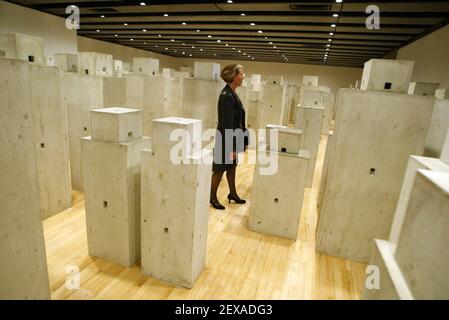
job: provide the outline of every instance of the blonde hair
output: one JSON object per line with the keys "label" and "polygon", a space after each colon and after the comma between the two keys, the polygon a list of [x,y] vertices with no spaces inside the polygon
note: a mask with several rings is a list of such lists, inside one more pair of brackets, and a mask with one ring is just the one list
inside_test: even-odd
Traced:
{"label": "blonde hair", "polygon": [[226,65],[222,70],[220,76],[226,83],[231,83],[238,74],[243,70],[243,66],[239,64],[228,64],[230,65]]}

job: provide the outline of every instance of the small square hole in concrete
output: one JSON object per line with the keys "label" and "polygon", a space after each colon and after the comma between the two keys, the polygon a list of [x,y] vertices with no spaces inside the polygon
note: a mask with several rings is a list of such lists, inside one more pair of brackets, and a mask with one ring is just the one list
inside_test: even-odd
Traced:
{"label": "small square hole in concrete", "polygon": [[281,147],[281,152],[285,153],[286,151],[287,153],[287,148],[283,147],[282,149]]}
{"label": "small square hole in concrete", "polygon": [[279,199],[278,201],[278,198],[275,198],[274,201],[276,203],[278,203]]}
{"label": "small square hole in concrete", "polygon": [[164,228],[164,233],[167,234],[168,234],[168,228]]}
{"label": "small square hole in concrete", "polygon": [[155,75],[155,72],[153,70],[152,75]]}
{"label": "small square hole in concrete", "polygon": [[87,69],[85,69],[85,74],[88,75],[89,74],[89,70]]}
{"label": "small square hole in concrete", "polygon": [[133,132],[131,131],[129,132],[128,133],[128,137],[131,138],[133,137]]}
{"label": "small square hole in concrete", "polygon": [[45,144],[43,143],[40,144],[41,148],[45,148]]}
{"label": "small square hole in concrete", "polygon": [[371,168],[370,171],[370,175],[372,176],[376,175],[375,174],[376,169],[375,168]]}
{"label": "small square hole in concrete", "polygon": [[87,127],[84,127],[83,130],[86,131],[87,131]]}
{"label": "small square hole in concrete", "polygon": [[142,68],[139,68],[139,71],[142,72]]}
{"label": "small square hole in concrete", "polygon": [[102,70],[104,72],[106,72],[106,67],[103,67]]}
{"label": "small square hole in concrete", "polygon": [[29,57],[28,55],[28,61],[30,62],[34,62],[34,56],[30,55]]}
{"label": "small square hole in concrete", "polygon": [[384,89],[390,90],[392,86],[392,83],[386,82],[384,86]]}
{"label": "small square hole in concrete", "polygon": [[103,201],[103,207],[106,208],[108,207],[108,201]]}

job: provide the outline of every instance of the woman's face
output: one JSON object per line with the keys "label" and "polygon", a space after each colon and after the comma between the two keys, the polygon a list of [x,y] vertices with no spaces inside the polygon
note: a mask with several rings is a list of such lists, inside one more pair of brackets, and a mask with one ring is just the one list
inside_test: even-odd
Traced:
{"label": "woman's face", "polygon": [[240,70],[238,74],[234,77],[233,83],[235,87],[238,87],[242,85],[243,81],[245,78],[245,73],[244,75],[243,70]]}

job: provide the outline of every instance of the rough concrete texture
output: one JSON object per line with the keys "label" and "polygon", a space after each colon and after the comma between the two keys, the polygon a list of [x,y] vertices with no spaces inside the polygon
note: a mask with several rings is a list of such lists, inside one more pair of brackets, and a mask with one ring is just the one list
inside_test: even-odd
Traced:
{"label": "rough concrete texture", "polygon": [[371,284],[369,277],[373,278],[378,275],[379,279],[379,287],[368,289],[365,284],[362,296],[362,300],[412,300],[413,297],[407,284],[393,256],[393,244],[384,240],[374,239],[374,248],[368,266],[377,267],[379,272],[369,270],[370,272],[367,277],[366,281]]}
{"label": "rough concrete texture", "polygon": [[300,96],[299,100],[301,105],[308,106],[322,107],[324,108],[322,124],[321,125],[321,134],[328,135],[332,116],[332,108],[331,104],[332,102],[330,92],[330,88],[322,86],[317,87],[315,86],[308,86],[302,85],[300,91]]}
{"label": "rough concrete texture", "polygon": [[282,125],[283,123],[286,106],[287,99],[286,98],[286,87],[278,85],[263,85],[261,93],[261,107],[259,110],[259,124],[262,129],[269,124],[275,124]]}
{"label": "rough concrete texture", "polygon": [[33,113],[35,141],[35,149],[37,154],[39,185],[43,218],[47,218],[68,208],[71,206],[71,185],[67,121],[66,112],[64,106],[62,87],[62,71],[56,67],[49,67],[30,64],[30,70],[28,83],[31,88],[31,101]]}
{"label": "rough concrete texture", "polygon": [[449,173],[425,170],[420,169],[416,176],[401,234],[396,248],[395,259],[406,280],[413,295],[417,299],[449,299],[449,283],[447,279],[447,272],[449,268],[449,253],[447,249],[449,245],[449,235],[447,231],[449,227]]}
{"label": "rough concrete texture", "polygon": [[133,266],[140,256],[140,178],[141,150],[151,148],[151,141],[149,137],[144,137],[121,143],[117,143],[93,140],[89,137],[84,137],[82,141],[82,154],[85,196],[86,223],[88,247],[89,254],[127,267]]}
{"label": "rough concrete texture", "polygon": [[287,95],[289,96],[288,103],[289,108],[288,115],[288,123],[295,123],[297,107],[300,103],[301,91],[301,86],[296,84],[292,84],[287,90]]}
{"label": "rough concrete texture", "polygon": [[173,284],[191,288],[197,280],[205,266],[207,249],[208,205],[210,192],[211,164],[206,164],[204,158],[211,157],[210,150],[204,150],[182,157],[182,163],[176,165],[170,161],[170,152],[173,144],[168,133],[175,129],[189,129],[199,121],[189,119],[171,118],[155,120],[154,130],[160,134],[153,136],[153,151],[142,151],[142,273]]}
{"label": "rough concrete texture", "polygon": [[[270,151],[273,151],[281,153],[287,153],[297,155],[302,147],[301,148],[302,134],[303,134],[302,130],[292,128],[288,128],[287,126],[272,125],[270,124],[266,126],[266,137],[265,141]],[[270,139],[270,130],[276,130],[277,132],[276,136],[278,140],[276,144],[272,143]]]}
{"label": "rough concrete texture", "polygon": [[426,156],[438,158],[441,156],[443,146],[446,138],[446,134],[449,129],[449,100],[439,100],[435,100],[434,109],[429,128],[425,145],[424,155]]}
{"label": "rough concrete texture", "polygon": [[303,85],[314,86],[318,86],[319,78],[320,77],[316,76],[304,75],[302,79],[302,83]]}
{"label": "rough concrete texture", "polygon": [[409,155],[419,155],[423,153],[425,139],[433,108],[433,98],[374,91],[363,91],[348,89],[341,89],[339,95],[334,144],[332,152],[332,160],[329,164],[326,183],[318,222],[316,250],[322,253],[367,262],[370,255],[372,239],[387,239],[390,229]]}
{"label": "rough concrete texture", "polygon": [[180,67],[179,71],[183,73],[187,73],[189,75],[186,77],[193,77],[194,75],[194,71],[193,67],[185,66],[180,66]]}
{"label": "rough concrete texture", "polygon": [[94,52],[78,52],[79,60],[79,73],[84,75],[88,75],[104,77],[113,77],[113,57],[112,55]]}
{"label": "rough concrete texture", "polygon": [[43,231],[41,219],[41,209],[39,191],[38,164],[37,155],[35,151],[35,137],[29,64],[18,60],[0,59],[0,110],[0,146],[2,150],[0,154],[0,178],[1,182],[0,187],[0,257],[2,264],[0,275],[0,299],[50,299],[50,294]]}
{"label": "rough concrete texture", "polygon": [[219,80],[220,78],[221,67],[220,64],[216,63],[208,62],[201,62],[195,61],[194,64],[194,77],[195,79],[206,80]]}
{"label": "rough concrete texture", "polygon": [[417,156],[410,156],[405,173],[400,194],[395,213],[393,223],[391,228],[389,240],[393,245],[393,253],[395,250],[399,239],[406,213],[408,208],[416,174],[418,169],[422,169],[445,172],[449,173],[449,166],[440,160],[433,158]]}
{"label": "rough concrete texture", "polygon": [[261,166],[259,160],[255,167],[251,203],[249,217],[248,229],[254,231],[295,240],[297,239],[299,223],[303,200],[305,184],[305,179],[307,171],[309,157],[308,152],[302,152],[296,155],[283,153],[271,152],[272,155],[277,155],[278,159],[278,171],[273,175],[260,175],[260,168]]}
{"label": "rough concrete texture", "polygon": [[184,79],[182,90],[182,97],[181,116],[187,118],[198,119],[202,120],[203,130],[217,127],[217,123],[218,119],[217,110],[219,95],[225,84],[221,81],[208,80],[190,79]]}
{"label": "rough concrete texture", "polygon": [[401,93],[407,93],[414,66],[414,61],[381,59],[372,59],[364,63],[364,68],[362,76],[362,80],[360,88],[362,90],[377,90]]}
{"label": "rough concrete texture", "polygon": [[133,72],[136,74],[140,74],[152,76],[159,75],[160,71],[159,70],[159,59],[149,58],[139,58],[135,57],[134,59],[133,57]]}
{"label": "rough concrete texture", "polygon": [[16,59],[30,62],[36,64],[45,65],[46,61],[44,57],[43,39],[38,37],[17,33],[0,33],[0,52],[2,52],[2,56],[6,58]]}
{"label": "rough concrete texture", "polygon": [[128,141],[142,137],[142,115],[140,110],[127,108],[114,107],[110,108],[96,109],[91,111],[91,136],[93,140],[112,142],[119,143]]}
{"label": "rough concrete texture", "polygon": [[306,106],[299,106],[296,114],[297,118],[295,123],[295,127],[303,132],[301,136],[301,143],[300,141],[301,148],[310,152],[310,158],[306,178],[305,186],[309,188],[312,186],[315,169],[316,161],[320,139],[320,134],[324,112],[324,108],[320,107]]}
{"label": "rough concrete texture", "polygon": [[79,66],[79,62],[78,60],[79,58],[77,54],[63,53],[58,53],[54,55],[54,64],[65,72],[73,72],[78,73]]}
{"label": "rough concrete texture", "polygon": [[435,96],[438,100],[439,99],[449,100],[449,89],[438,89],[436,90],[435,91]]}
{"label": "rough concrete texture", "polygon": [[259,74],[252,74],[249,80],[249,86],[251,91],[260,91],[261,89],[261,75]]}
{"label": "rough concrete texture", "polygon": [[102,77],[103,83],[103,102],[105,107],[128,107],[127,100],[127,84],[125,78],[113,77]]}
{"label": "rough concrete texture", "polygon": [[103,82],[101,78],[72,73],[63,73],[63,91],[65,108],[67,113],[67,120],[69,143],[70,168],[72,184],[72,188],[80,191],[84,190],[83,185],[81,155],[81,138],[90,135],[90,110],[101,108],[103,107]]}
{"label": "rough concrete texture", "polygon": [[168,77],[175,77],[176,70],[171,68],[163,68],[162,71],[162,75]]}
{"label": "rough concrete texture", "polygon": [[412,82],[409,84],[408,93],[410,95],[416,95],[431,96],[435,96],[435,90],[439,88],[440,84],[436,83],[416,82]]}
{"label": "rough concrete texture", "polygon": [[266,85],[270,85],[281,86],[283,83],[283,76],[273,76],[271,75],[266,78],[263,79]]}
{"label": "rough concrete texture", "polygon": [[333,150],[335,145],[335,137],[333,133],[330,133],[328,137],[326,146],[325,155],[323,166],[321,173],[320,187],[317,199],[317,212],[319,216],[320,212],[320,211],[322,207],[323,199],[327,184],[327,181],[330,163],[334,162],[332,158],[333,154]]}

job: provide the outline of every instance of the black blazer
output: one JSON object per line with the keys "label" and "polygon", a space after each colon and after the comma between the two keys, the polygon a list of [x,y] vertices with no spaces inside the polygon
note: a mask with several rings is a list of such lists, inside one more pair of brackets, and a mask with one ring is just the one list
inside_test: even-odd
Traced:
{"label": "black blazer", "polygon": [[[229,153],[233,151],[240,152],[244,151],[248,142],[248,138],[243,137],[245,142],[243,146],[237,144],[237,139],[234,138],[232,145],[225,145],[225,129],[240,129],[244,132],[246,132],[245,116],[245,110],[237,94],[233,91],[231,87],[227,84],[223,89],[220,94],[218,102],[218,114],[217,135],[221,134],[221,139],[216,139],[214,158],[214,164],[222,164],[229,163],[229,160],[225,159],[225,155],[229,155]],[[222,152],[216,152],[220,148]]]}

